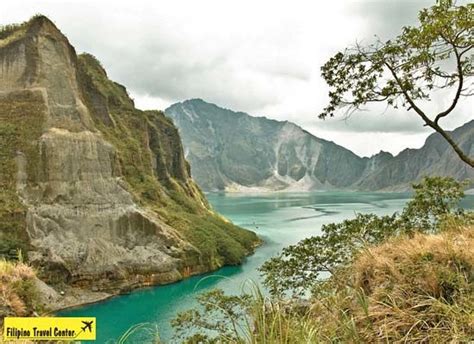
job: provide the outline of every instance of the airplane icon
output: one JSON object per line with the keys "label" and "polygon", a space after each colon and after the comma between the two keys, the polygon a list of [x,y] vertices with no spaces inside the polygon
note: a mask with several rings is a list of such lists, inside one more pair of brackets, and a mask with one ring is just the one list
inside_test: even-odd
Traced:
{"label": "airplane icon", "polygon": [[93,321],[88,322],[86,321],[82,321],[82,322],[85,326],[80,328],[85,332],[88,328],[89,332],[92,332],[92,325]]}

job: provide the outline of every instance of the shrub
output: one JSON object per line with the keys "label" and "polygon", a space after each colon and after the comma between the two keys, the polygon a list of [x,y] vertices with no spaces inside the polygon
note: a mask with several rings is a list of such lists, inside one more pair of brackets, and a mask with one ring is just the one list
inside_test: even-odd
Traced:
{"label": "shrub", "polygon": [[36,307],[38,300],[38,295],[34,281],[35,279],[35,273],[32,268],[25,264],[20,259],[16,262],[7,261],[2,259],[0,262],[0,306],[0,321],[6,316],[26,316],[31,314]]}
{"label": "shrub", "polygon": [[310,290],[318,287],[320,274],[333,274],[338,269],[345,266],[352,261],[354,254],[369,244],[381,243],[391,237],[403,234],[412,234],[417,232],[428,233],[436,233],[441,229],[442,223],[448,219],[460,221],[464,221],[472,215],[467,214],[459,207],[459,203],[464,195],[463,190],[464,185],[449,177],[428,177],[423,179],[421,183],[413,185],[414,191],[413,199],[407,203],[401,214],[396,213],[390,216],[379,216],[372,214],[357,214],[355,218],[338,224],[329,224],[322,227],[323,235],[305,239],[297,244],[285,248],[279,256],[275,257],[264,263],[260,270],[264,276],[264,282],[274,296],[278,296],[290,292],[297,295],[301,295]]}
{"label": "shrub", "polygon": [[373,214],[357,214],[354,219],[324,226],[322,236],[305,239],[297,244],[284,249],[281,255],[266,262],[261,269],[265,277],[264,281],[271,294],[267,298],[258,287],[239,296],[229,296],[220,291],[212,291],[199,297],[201,307],[180,314],[174,323],[180,337],[190,343],[256,343],[381,342],[469,342],[474,340],[473,314],[474,300],[474,213],[464,211],[457,206],[463,195],[462,185],[450,178],[426,178],[414,187],[414,197],[400,214],[379,217]]}

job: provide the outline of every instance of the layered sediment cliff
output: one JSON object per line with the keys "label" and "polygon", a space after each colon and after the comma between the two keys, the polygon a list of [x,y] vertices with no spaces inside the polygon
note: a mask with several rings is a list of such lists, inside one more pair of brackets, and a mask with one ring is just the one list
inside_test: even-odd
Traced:
{"label": "layered sediment cliff", "polygon": [[178,131],[162,112],[137,110],[124,87],[108,79],[106,72],[93,56],[86,54],[78,56],[67,39],[49,19],[39,15],[26,23],[5,28],[0,33],[0,220],[0,254],[11,255],[20,248],[36,268],[41,279],[52,285],[65,285],[114,293],[139,286],[171,282],[192,274],[202,273],[227,264],[237,264],[252,251],[258,240],[254,233],[238,228],[213,212],[200,190],[191,178],[189,165],[185,159]]}

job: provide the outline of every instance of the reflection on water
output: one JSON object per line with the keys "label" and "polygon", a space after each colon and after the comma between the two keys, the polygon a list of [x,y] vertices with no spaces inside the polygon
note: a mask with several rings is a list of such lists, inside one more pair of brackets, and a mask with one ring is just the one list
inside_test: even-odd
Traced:
{"label": "reflection on water", "polygon": [[[390,214],[403,208],[409,196],[405,193],[368,193],[346,192],[316,192],[314,193],[274,193],[253,195],[233,194],[208,194],[207,196],[214,209],[228,218],[238,225],[256,231],[265,242],[252,256],[247,258],[243,265],[236,267],[225,267],[215,272],[202,276],[193,277],[170,285],[143,289],[96,304],[64,312],[60,315],[77,316],[96,316],[98,320],[98,342],[103,343],[110,339],[116,339],[129,328],[135,324],[145,322],[156,324],[163,340],[168,343],[173,334],[169,323],[178,312],[185,310],[196,304],[195,299],[196,294],[217,287],[236,293],[240,291],[244,282],[248,280],[259,281],[258,269],[268,258],[277,254],[283,247],[294,244],[304,238],[320,234],[320,229],[323,224],[338,222],[352,217],[359,212],[363,213]],[[474,208],[474,196],[470,196],[462,204],[468,208]]]}

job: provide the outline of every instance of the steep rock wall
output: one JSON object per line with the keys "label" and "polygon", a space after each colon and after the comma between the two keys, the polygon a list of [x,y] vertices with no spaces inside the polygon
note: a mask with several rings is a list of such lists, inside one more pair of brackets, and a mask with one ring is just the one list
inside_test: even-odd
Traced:
{"label": "steep rock wall", "polygon": [[178,133],[172,122],[157,111],[142,112],[135,108],[124,87],[109,80],[105,71],[91,55],[78,56],[64,35],[45,17],[39,16],[17,27],[0,40],[0,158],[5,167],[0,174],[2,190],[0,208],[0,251],[7,255],[17,248],[27,252],[30,262],[38,268],[40,277],[52,284],[64,284],[113,292],[150,284],[165,283],[181,279],[187,275],[205,272],[227,264],[235,264],[252,251],[258,240],[254,233],[237,228],[214,213],[191,178]]}

